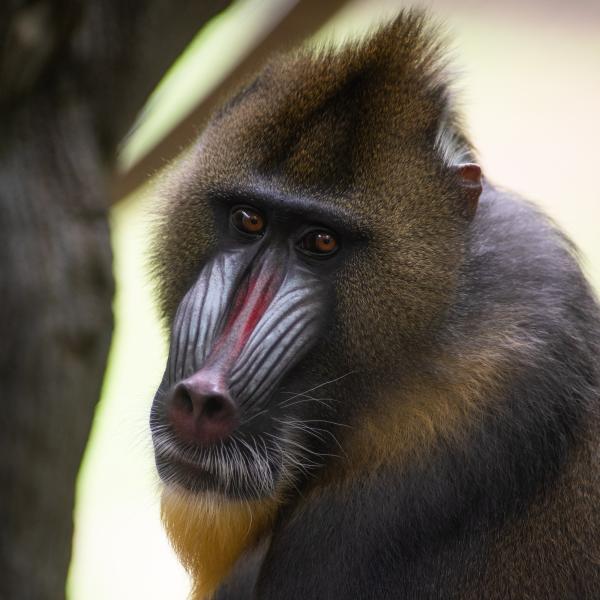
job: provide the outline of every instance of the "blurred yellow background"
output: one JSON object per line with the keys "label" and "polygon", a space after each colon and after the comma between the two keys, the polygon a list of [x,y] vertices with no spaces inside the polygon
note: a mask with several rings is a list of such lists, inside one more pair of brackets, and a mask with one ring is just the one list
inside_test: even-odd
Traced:
{"label": "blurred yellow background", "polygon": [[[568,3],[547,0],[487,2],[472,0],[415,2],[408,4],[390,0],[353,0],[316,35],[317,43],[361,34],[372,25],[387,19],[404,6],[425,6],[447,25],[455,41],[453,56],[459,72],[459,91],[469,130],[479,152],[484,171],[490,179],[537,202],[562,225],[583,251],[587,272],[600,289],[600,115],[600,3],[584,0]],[[110,361],[90,441],[79,479],[74,551],[68,587],[69,600],[174,600],[187,598],[187,578],[171,552],[161,528],[158,513],[158,483],[154,468],[148,425],[149,408],[164,367],[165,345],[152,299],[152,288],[145,265],[153,189],[148,186],[112,209],[112,220],[117,290],[115,305],[116,326]],[[241,0],[207,26],[171,72],[153,98],[139,126],[122,151],[123,166],[129,164],[186,113],[197,98],[207,93],[245,52],[275,14],[290,4],[289,0]]]}

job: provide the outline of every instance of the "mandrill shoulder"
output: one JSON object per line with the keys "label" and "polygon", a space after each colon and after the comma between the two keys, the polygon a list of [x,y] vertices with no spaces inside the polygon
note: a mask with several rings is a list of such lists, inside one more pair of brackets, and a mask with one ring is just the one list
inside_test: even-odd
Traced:
{"label": "mandrill shoulder", "polygon": [[485,560],[478,558],[480,572],[490,583],[488,596],[477,596],[477,587],[471,584],[470,597],[500,599],[514,596],[517,589],[520,597],[529,598],[592,599],[597,598],[600,580],[600,429],[597,420],[590,429],[588,439],[577,445],[554,484],[541,492],[524,512],[511,517],[504,526],[487,533],[484,539]]}
{"label": "mandrill shoulder", "polygon": [[[377,598],[381,600],[402,598],[424,600],[504,600],[508,598],[591,600],[596,599],[600,576],[600,483],[597,447],[595,456],[586,447],[578,450],[553,486],[538,495],[527,507],[492,526],[479,519],[471,519],[466,526],[456,520],[446,531],[431,521],[427,534],[418,535],[402,518],[402,503],[394,507],[387,499],[395,493],[389,482],[379,490],[372,479],[359,487],[362,501],[357,499],[356,489],[346,495],[335,486],[312,497],[274,533],[270,549],[257,577],[256,598],[266,599],[289,598]],[[326,578],[310,578],[323,563],[329,565]],[[427,497],[421,499],[423,512],[428,511]],[[219,600],[232,600],[239,597],[222,595]],[[296,577],[285,576],[291,571],[303,574]],[[321,528],[321,523],[329,523],[331,528]]]}
{"label": "mandrill shoulder", "polygon": [[477,214],[471,225],[458,293],[445,324],[446,337],[440,341],[444,345],[455,340],[463,346],[494,347],[505,354],[507,360],[518,370],[519,366],[548,376],[549,381],[556,381],[558,372],[570,373],[565,384],[557,383],[567,396],[573,388],[567,387],[577,381],[576,389],[593,404],[600,376],[600,321],[597,301],[580,267],[578,250],[547,216],[543,214],[532,204],[514,195],[485,184]]}

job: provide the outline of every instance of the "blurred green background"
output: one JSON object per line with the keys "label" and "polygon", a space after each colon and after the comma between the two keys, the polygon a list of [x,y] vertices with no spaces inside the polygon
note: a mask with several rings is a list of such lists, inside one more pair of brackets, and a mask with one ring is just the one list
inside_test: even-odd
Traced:
{"label": "blurred green background", "polygon": [[[544,207],[567,231],[583,251],[586,269],[596,286],[600,288],[600,188],[597,173],[600,167],[600,11],[595,2],[512,1],[494,2],[432,0],[424,4],[447,25],[455,41],[453,56],[459,72],[459,92],[469,130],[478,148],[485,173],[502,186],[516,190]],[[161,529],[158,512],[158,482],[155,474],[147,420],[151,401],[162,374],[166,349],[153,301],[152,286],[147,273],[146,256],[154,193],[151,183],[112,209],[112,224],[117,292],[114,305],[116,324],[110,360],[91,438],[79,479],[74,552],[68,586],[69,600],[186,599],[188,586],[186,575],[178,564]],[[252,45],[268,23],[290,1],[280,0],[241,0],[206,26],[154,95],[121,154],[123,168],[132,163],[181,118],[201,96],[207,93]],[[378,22],[386,20],[406,4],[389,0],[354,0],[316,35],[316,43],[359,35]]]}

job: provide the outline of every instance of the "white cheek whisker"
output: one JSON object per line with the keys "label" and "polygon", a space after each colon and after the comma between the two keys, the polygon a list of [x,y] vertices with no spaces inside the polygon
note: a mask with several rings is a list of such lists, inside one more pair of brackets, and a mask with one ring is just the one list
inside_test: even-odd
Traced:
{"label": "white cheek whisker", "polygon": [[298,393],[294,393],[294,395],[287,399],[282,404],[283,407],[289,402],[299,397],[304,396],[320,388],[325,386],[336,382],[350,375],[359,372],[355,370],[352,370],[338,377],[324,382],[313,387]]}

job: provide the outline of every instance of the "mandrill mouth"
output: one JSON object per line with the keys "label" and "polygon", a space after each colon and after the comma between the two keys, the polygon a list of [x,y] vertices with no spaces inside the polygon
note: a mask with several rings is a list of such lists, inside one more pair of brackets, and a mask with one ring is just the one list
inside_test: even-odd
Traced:
{"label": "mandrill mouth", "polygon": [[277,483],[281,478],[284,464],[282,446],[277,446],[273,440],[279,434],[259,435],[252,435],[240,429],[235,430],[226,438],[212,444],[203,446],[181,440],[168,425],[152,426],[157,469],[162,481],[168,486],[180,487],[195,494],[210,491],[220,493],[227,497],[241,499],[257,499],[273,495],[276,489]]}
{"label": "mandrill mouth", "polygon": [[[281,491],[297,486],[298,476],[305,476],[321,466],[329,454],[319,453],[311,442],[322,442],[326,430],[295,417],[277,417],[264,411],[258,411],[243,421],[224,438],[202,445],[190,439],[182,439],[160,409],[164,404],[156,394],[150,421],[155,453],[155,461],[160,478],[167,487],[181,488],[194,494],[216,492],[230,499],[243,500],[257,500],[280,495]],[[280,405],[283,409],[291,403],[289,398]],[[298,395],[292,395],[292,402]]]}
{"label": "mandrill mouth", "polygon": [[[294,488],[298,491],[301,479],[309,477],[331,457],[341,458],[340,454],[331,454],[332,445],[343,452],[342,448],[331,428],[340,424],[326,419],[304,418],[291,412],[293,408],[306,403],[317,404],[320,411],[334,408],[326,402],[334,402],[334,398],[316,398],[309,393],[334,383],[350,375],[352,371],[337,378],[326,381],[303,392],[280,392],[286,398],[274,403],[272,407],[244,415],[225,435],[199,443],[197,438],[183,436],[168,416],[169,397],[177,396],[178,385],[171,391],[158,390],[151,413],[150,423],[155,453],[155,460],[160,478],[168,488],[182,489],[193,494],[217,493],[228,499],[248,501],[282,497],[282,493]],[[222,408],[213,413],[211,408],[208,418],[221,413]]]}

